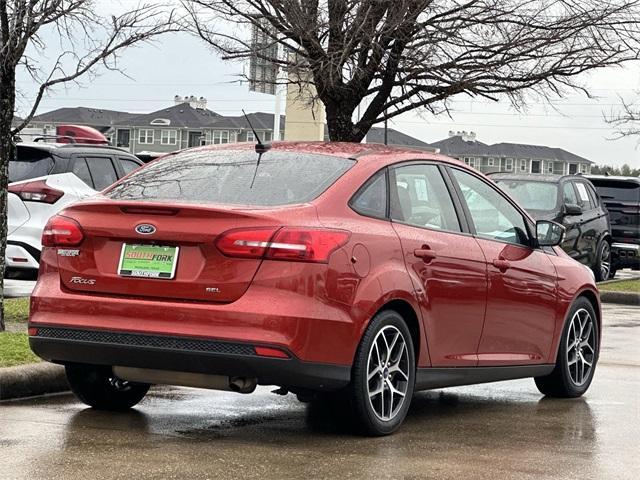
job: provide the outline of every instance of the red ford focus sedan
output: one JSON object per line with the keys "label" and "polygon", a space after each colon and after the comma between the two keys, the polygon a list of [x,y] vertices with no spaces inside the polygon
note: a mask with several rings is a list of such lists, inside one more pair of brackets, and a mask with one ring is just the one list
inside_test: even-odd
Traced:
{"label": "red ford focus sedan", "polygon": [[276,385],[302,399],[339,398],[361,431],[375,435],[389,434],[401,425],[416,390],[531,377],[545,396],[578,397],[588,389],[598,360],[601,320],[598,292],[590,271],[558,249],[564,228],[550,221],[535,222],[490,180],[456,160],[435,154],[363,144],[317,143],[276,143],[260,156],[251,144],[196,148],[173,154],[145,166],[92,199],[75,204],[51,219],[44,233],[39,279],[31,300],[30,347],[43,359],[65,365],[69,384],[80,400],[95,408],[117,410],[134,407],[154,384],[183,385],[251,393],[258,384]]}

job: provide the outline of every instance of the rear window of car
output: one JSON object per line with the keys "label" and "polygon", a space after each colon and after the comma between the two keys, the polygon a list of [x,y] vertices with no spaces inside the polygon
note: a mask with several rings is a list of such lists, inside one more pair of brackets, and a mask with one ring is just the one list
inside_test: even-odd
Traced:
{"label": "rear window of car", "polygon": [[17,159],[9,161],[9,182],[15,182],[44,176],[49,174],[54,164],[54,160],[48,152],[37,148],[22,147],[18,147],[17,152]]}
{"label": "rear window of car", "polygon": [[332,156],[272,150],[265,153],[257,166],[258,155],[252,150],[213,150],[209,151],[189,151],[167,157],[149,164],[134,173],[105,192],[106,196],[118,200],[167,201],[264,206],[271,206],[304,203],[315,199],[351,167],[356,161]]}
{"label": "rear window of car", "polygon": [[528,181],[501,179],[495,179],[496,182],[500,188],[514,198],[525,210],[548,211],[553,211],[557,209],[558,191],[558,185],[554,183],[537,181]]}
{"label": "rear window of car", "polygon": [[600,179],[591,179],[598,193],[603,200],[615,200],[627,202],[640,202],[640,184],[633,181],[610,180]]}

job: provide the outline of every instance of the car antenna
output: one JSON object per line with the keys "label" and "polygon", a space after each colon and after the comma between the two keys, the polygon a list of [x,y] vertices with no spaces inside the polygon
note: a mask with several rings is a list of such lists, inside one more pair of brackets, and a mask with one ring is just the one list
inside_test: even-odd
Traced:
{"label": "car antenna", "polygon": [[258,155],[258,157],[252,180],[250,187],[251,188],[253,187],[261,160],[263,154],[272,148],[270,143],[263,143],[260,138],[250,121],[244,109],[241,110],[254,135],[257,140],[257,142],[255,146],[255,150]]}

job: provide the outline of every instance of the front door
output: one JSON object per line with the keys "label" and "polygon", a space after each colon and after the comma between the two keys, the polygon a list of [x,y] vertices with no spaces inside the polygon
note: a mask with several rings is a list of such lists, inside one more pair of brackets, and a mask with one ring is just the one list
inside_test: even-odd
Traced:
{"label": "front door", "polygon": [[188,147],[193,147],[200,146],[201,142],[202,132],[199,132],[192,131],[188,132]]}
{"label": "front door", "polygon": [[484,256],[476,240],[470,235],[463,233],[466,229],[458,218],[451,195],[439,168],[433,164],[411,164],[391,169],[391,214],[392,224],[400,239],[407,268],[413,281],[425,327],[432,366],[477,366],[476,353],[482,330],[487,290],[486,267]]}
{"label": "front door", "polygon": [[531,247],[532,243],[526,219],[518,209],[499,191],[482,179],[459,169],[452,167],[451,171],[471,219],[476,238],[486,258],[488,277],[487,304],[483,332],[477,353],[480,366],[519,365],[542,363],[547,361],[556,324],[556,275],[555,268],[545,252]]}
{"label": "front door", "polygon": [[541,162],[538,160],[532,160],[531,165],[531,173],[541,173]]}

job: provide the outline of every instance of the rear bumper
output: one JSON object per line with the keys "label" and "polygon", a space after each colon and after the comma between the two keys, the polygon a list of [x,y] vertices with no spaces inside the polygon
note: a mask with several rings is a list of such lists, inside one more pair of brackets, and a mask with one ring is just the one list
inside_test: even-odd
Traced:
{"label": "rear bumper", "polygon": [[36,270],[39,268],[40,252],[37,248],[24,242],[8,239],[5,258],[6,258],[6,267],[14,269],[27,269]]}
{"label": "rear bumper", "polygon": [[134,334],[125,332],[74,329],[40,326],[36,335],[30,336],[29,341],[32,350],[43,359],[57,363],[87,363],[100,365],[121,366],[256,378],[259,384],[281,386],[292,389],[305,389],[326,391],[337,390],[347,385],[350,380],[350,368],[346,366],[301,361],[292,355],[289,359],[270,358],[259,356],[252,344],[214,341],[202,338]]}
{"label": "rear bumper", "polygon": [[614,242],[611,246],[612,250],[612,261],[614,268],[618,269],[625,268],[640,268],[640,244],[618,242]]}

